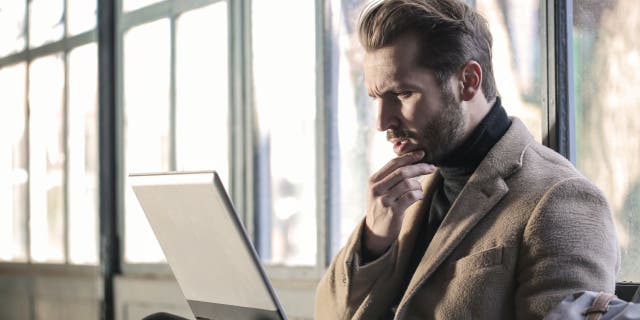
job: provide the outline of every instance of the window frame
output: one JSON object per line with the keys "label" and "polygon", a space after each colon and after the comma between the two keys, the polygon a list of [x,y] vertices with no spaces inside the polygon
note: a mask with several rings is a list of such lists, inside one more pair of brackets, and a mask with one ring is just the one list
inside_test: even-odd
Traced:
{"label": "window frame", "polygon": [[[30,68],[32,63],[39,58],[57,54],[62,56],[64,75],[64,88],[62,94],[62,105],[64,116],[63,130],[65,155],[69,154],[68,135],[69,87],[68,83],[69,73],[69,55],[76,48],[93,43],[98,44],[98,21],[91,29],[72,35],[68,35],[68,0],[61,0],[63,4],[62,18],[63,22],[63,34],[61,39],[47,42],[41,45],[30,47],[30,0],[23,0],[25,4],[24,25],[23,32],[25,39],[25,45],[22,50],[0,57],[0,68],[13,66],[20,63],[25,63],[25,111],[27,115],[25,119],[26,147],[24,151],[27,162],[27,170],[29,170],[30,154],[29,146],[31,138],[28,131],[31,125],[29,115],[29,89]],[[31,215],[31,191],[26,192],[26,223],[24,227],[26,231],[26,262],[0,261],[0,272],[15,272],[31,274],[43,273],[66,274],[86,274],[95,275],[99,274],[100,261],[98,260],[95,265],[79,265],[71,263],[69,259],[69,197],[68,191],[69,179],[69,162],[65,160],[64,169],[64,200],[63,235],[64,246],[62,250],[64,257],[64,262],[33,262],[31,256],[31,230],[28,222]],[[30,190],[31,178],[27,181],[27,190]],[[98,183],[98,192],[100,192],[100,183]],[[95,246],[99,252],[98,242]]]}

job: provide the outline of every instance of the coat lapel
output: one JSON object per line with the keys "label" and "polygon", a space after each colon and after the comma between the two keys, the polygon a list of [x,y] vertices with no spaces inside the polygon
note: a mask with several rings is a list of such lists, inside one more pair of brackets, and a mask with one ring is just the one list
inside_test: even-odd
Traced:
{"label": "coat lapel", "polygon": [[426,251],[412,278],[398,307],[398,315],[402,315],[407,303],[419,288],[435,271],[462,241],[465,237],[491,210],[507,193],[509,189],[504,179],[521,167],[521,157],[532,139],[526,128],[517,118],[513,118],[511,127],[503,137],[489,153],[476,170],[452,205]]}

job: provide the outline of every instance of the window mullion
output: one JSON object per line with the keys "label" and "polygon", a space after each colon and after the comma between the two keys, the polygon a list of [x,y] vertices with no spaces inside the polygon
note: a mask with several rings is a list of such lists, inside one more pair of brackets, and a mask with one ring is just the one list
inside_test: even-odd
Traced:
{"label": "window mullion", "polygon": [[333,66],[336,60],[332,52],[337,40],[333,35],[331,21],[332,17],[331,2],[326,0],[316,0],[316,67],[317,71],[316,82],[316,148],[317,158],[316,175],[318,183],[317,194],[316,220],[317,230],[317,265],[319,269],[325,268],[331,259],[333,241],[332,236],[335,228],[334,217],[338,217],[338,195],[334,183],[339,180],[337,157],[334,153],[336,144],[335,135],[336,113],[332,108],[337,100],[333,89],[337,86],[337,72],[333,72]]}
{"label": "window mullion", "polygon": [[573,21],[573,0],[561,1],[546,2],[547,24],[547,79],[548,85],[547,89],[548,105],[545,119],[547,124],[545,128],[548,132],[543,132],[544,144],[555,150],[574,163],[576,159],[575,128],[573,89],[572,27]]}
{"label": "window mullion", "polygon": [[29,106],[30,78],[31,59],[29,46],[30,40],[29,24],[30,14],[30,0],[25,0],[26,4],[25,9],[24,31],[25,35],[25,59],[26,64],[25,69],[25,111],[26,115],[25,120],[25,124],[26,144],[25,142],[26,169],[29,177],[27,181],[25,201],[26,215],[25,224],[26,234],[26,257],[27,261],[31,262],[31,230],[30,226],[31,214],[31,162],[30,150],[31,138],[31,126]]}
{"label": "window mullion", "polygon": [[116,57],[119,53],[116,39],[120,40],[116,23],[117,7],[116,1],[98,1],[97,19],[98,39],[98,92],[99,144],[99,188],[100,192],[99,205],[100,256],[103,285],[103,296],[102,319],[115,319],[114,276],[120,272],[120,256],[119,252],[120,244],[118,236],[120,212],[122,204],[119,194],[121,157],[118,148],[122,145],[118,139],[120,130],[118,116],[121,96],[116,96],[116,80],[122,80],[116,78]]}
{"label": "window mullion", "polygon": [[169,169],[173,171],[177,170],[176,139],[177,139],[176,132],[176,58],[176,21],[177,15],[172,15],[170,18],[170,85],[169,99],[170,97],[169,106],[169,160]]}

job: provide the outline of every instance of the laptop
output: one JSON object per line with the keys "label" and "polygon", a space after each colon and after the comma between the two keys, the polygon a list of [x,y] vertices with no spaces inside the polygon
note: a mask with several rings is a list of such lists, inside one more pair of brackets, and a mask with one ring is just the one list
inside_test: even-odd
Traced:
{"label": "laptop", "polygon": [[166,257],[168,263],[194,315],[200,320],[286,320],[286,316],[268,279],[257,255],[237,215],[218,175],[214,170],[207,172],[181,172],[134,174],[129,174],[129,182],[145,214]]}

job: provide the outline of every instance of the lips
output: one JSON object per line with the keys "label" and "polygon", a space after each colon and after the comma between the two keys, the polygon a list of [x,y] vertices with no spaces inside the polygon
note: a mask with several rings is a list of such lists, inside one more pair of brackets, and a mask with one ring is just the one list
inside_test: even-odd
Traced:
{"label": "lips", "polygon": [[393,139],[390,143],[393,143],[393,148],[394,152],[398,155],[400,155],[413,151],[417,149],[417,146],[414,144],[408,139]]}

